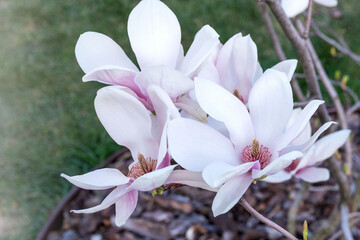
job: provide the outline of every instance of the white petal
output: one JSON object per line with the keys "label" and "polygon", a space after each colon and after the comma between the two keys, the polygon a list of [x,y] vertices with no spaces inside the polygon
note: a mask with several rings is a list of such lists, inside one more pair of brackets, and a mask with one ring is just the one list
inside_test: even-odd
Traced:
{"label": "white petal", "polygon": [[268,69],[255,83],[250,93],[248,104],[252,123],[254,127],[255,136],[260,143],[261,144],[271,149],[271,147],[275,145],[274,139],[282,134],[285,130],[293,109],[293,102],[291,86],[285,74],[276,70]]}
{"label": "white petal", "polygon": [[147,157],[155,159],[157,158],[158,145],[157,141],[153,138],[151,130],[152,126],[152,122],[148,111],[136,98],[124,91],[123,91],[121,87],[112,86],[110,87],[106,87],[99,90],[95,99],[95,110],[101,122],[109,134],[119,145],[123,145],[130,149],[135,160],[137,157],[138,153],[140,153]]}
{"label": "white petal", "polygon": [[225,183],[220,189],[216,195],[213,202],[212,206],[212,210],[215,217],[221,214],[223,214],[230,210],[240,199],[246,191],[252,182],[253,180],[250,174],[245,174],[243,175],[237,176]]}
{"label": "white petal", "polygon": [[252,173],[252,177],[255,179],[265,176],[273,175],[289,166],[293,160],[299,158],[303,156],[303,153],[302,153],[298,151],[294,151],[285,154],[281,156],[274,160],[262,170],[253,169]]}
{"label": "white petal", "polygon": [[207,115],[197,102],[186,96],[183,96],[178,99],[176,103],[176,106],[189,114],[200,121],[207,123]]}
{"label": "white petal", "polygon": [[192,80],[181,73],[173,69],[171,69],[165,66],[155,66],[157,67],[152,67],[142,71],[138,74],[134,80],[135,82],[140,88],[143,94],[146,95],[147,93],[147,89],[150,85],[154,85],[158,86],[164,90],[170,97],[174,101],[176,98],[189,91],[195,86]]}
{"label": "white petal", "polygon": [[243,37],[239,36],[234,39],[233,47],[232,60],[235,67],[234,69],[236,74],[236,88],[245,101],[248,99],[249,94],[252,84],[258,65],[257,47],[249,35]]}
{"label": "white petal", "polygon": [[138,71],[137,67],[133,64],[122,49],[117,43],[107,36],[103,34],[95,32],[86,32],[79,36],[75,49],[75,54],[78,62],[80,66],[85,73],[88,73],[100,67],[110,65],[118,66],[123,68],[134,72]]}
{"label": "white petal", "polygon": [[335,151],[341,147],[346,141],[348,139],[351,132],[350,130],[341,130],[330,134],[322,138],[314,144],[315,148],[312,158],[311,165],[324,160],[328,158],[332,155],[333,155]]}
{"label": "white petal", "polygon": [[[302,132],[289,144],[294,146],[303,144],[308,141],[311,137],[312,130],[310,120]],[[288,125],[287,129],[288,129],[292,126],[302,110],[301,108],[297,108],[293,110],[292,115],[288,123]]]}
{"label": "white petal", "polygon": [[291,81],[293,75],[295,71],[298,61],[299,60],[293,59],[288,59],[290,60],[285,60],[273,66],[272,69],[274,69],[283,72],[287,75],[289,81]]}
{"label": "white petal", "polygon": [[111,192],[99,205],[87,209],[77,210],[73,210],[70,212],[79,213],[92,213],[97,212],[103,210],[107,208],[118,201],[121,197],[129,191],[128,185],[124,185],[119,187],[118,187]]}
{"label": "white petal", "polygon": [[258,61],[256,71],[254,77],[255,78],[251,81],[254,83],[258,80],[263,73],[263,70],[259,62]]}
{"label": "white petal", "polygon": [[157,188],[163,185],[173,170],[177,165],[173,165],[160,169],[158,169],[152,172],[144,174],[136,179],[134,181],[131,185],[131,189],[135,189],[139,191],[149,191]]}
{"label": "white petal", "polygon": [[307,104],[307,105],[299,114],[293,124],[286,131],[280,138],[276,145],[276,150],[280,150],[284,148],[298,136],[304,129],[309,122],[310,119],[320,105],[324,103],[324,101],[320,100],[314,100]]}
{"label": "white petal", "polygon": [[212,117],[215,119],[224,123],[229,131],[231,139],[237,149],[243,149],[246,145],[250,144],[254,137],[253,128],[249,114],[244,104],[232,94],[217,84],[211,81],[199,78],[195,78],[195,91],[197,99],[202,109]]}
{"label": "white petal", "polygon": [[244,163],[237,166],[236,167],[222,162],[215,162],[205,167],[205,168],[203,172],[203,177],[204,179],[210,186],[215,188],[220,186],[220,185],[236,176],[241,175],[249,171],[255,164],[259,164],[258,162],[254,162]]}
{"label": "white petal", "polygon": [[336,0],[313,0],[317,3],[323,5],[327,7],[335,7],[338,3],[338,1]]}
{"label": "white petal", "polygon": [[327,181],[329,179],[330,175],[328,169],[324,168],[312,167],[310,168],[306,168],[296,173],[295,177],[299,178],[307,182],[312,183],[323,181]]}
{"label": "white petal", "polygon": [[115,220],[115,224],[119,227],[123,225],[134,211],[136,207],[138,199],[138,191],[134,190],[129,192],[124,195],[116,202],[116,206],[115,211],[116,211]]}
{"label": "white petal", "polygon": [[195,36],[194,40],[189,49],[181,65],[180,69],[185,75],[190,76],[205,60],[217,46],[220,42],[219,40],[219,36],[215,30],[211,27],[209,25],[205,25],[199,30]]}
{"label": "white petal", "polygon": [[173,158],[178,163],[184,168],[191,171],[202,171],[209,163],[220,161],[235,165],[238,161],[232,142],[220,133],[205,124],[189,119],[179,118],[174,120],[170,121],[168,128],[168,133],[169,151]]}
{"label": "white petal", "polygon": [[70,182],[78,187],[89,190],[101,190],[110,188],[114,187],[128,183],[130,179],[127,177],[117,169],[113,168],[104,168],[100,169],[81,175],[77,175],[71,177],[65,174],[60,175]]}
{"label": "white petal", "polygon": [[217,189],[213,188],[210,187],[204,180],[201,172],[196,172],[185,170],[174,170],[170,175],[165,184],[182,184],[194,187],[200,188],[211,191],[217,191]]}
{"label": "white petal", "polygon": [[173,12],[162,2],[158,0],[142,0],[132,11],[129,16],[128,25],[128,32],[131,45],[141,69],[143,70],[151,66],[162,65],[166,65],[171,68],[175,68],[178,57],[181,37],[181,32],[179,23]]}
{"label": "white petal", "polygon": [[198,74],[197,77],[210,80],[216,83],[220,84],[220,79],[218,71],[216,68],[216,66],[210,61],[208,62],[206,62],[201,68],[201,69]]}
{"label": "white petal", "polygon": [[290,179],[291,179],[292,175],[289,173],[285,171],[280,171],[275,174],[268,176],[261,181],[263,181],[271,183],[278,183],[286,181]]}
{"label": "white petal", "polygon": [[281,5],[287,16],[290,18],[294,17],[299,14],[306,10],[308,6],[309,2],[309,0],[281,0]]}

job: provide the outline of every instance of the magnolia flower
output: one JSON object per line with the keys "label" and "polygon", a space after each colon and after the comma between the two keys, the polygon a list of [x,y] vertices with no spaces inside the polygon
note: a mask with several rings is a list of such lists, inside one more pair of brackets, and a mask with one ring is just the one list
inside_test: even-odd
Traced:
{"label": "magnolia flower", "polygon": [[150,113],[136,97],[134,92],[125,87],[115,86],[111,86],[99,89],[95,102],[95,109],[100,120],[111,137],[120,145],[128,147],[132,154],[134,161],[129,167],[129,174],[126,176],[117,169],[105,168],[81,175],[71,177],[64,174],[62,176],[75,185],[81,188],[91,190],[102,190],[116,187],[103,201],[100,205],[88,209],[78,210],[74,210],[75,213],[93,213],[104,209],[115,203],[116,207],[116,214],[115,221],[116,225],[121,226],[129,217],[136,207],[138,196],[138,191],[152,191],[155,193],[161,193],[164,185],[178,183],[212,190],[202,179],[201,174],[192,172],[185,170],[173,170],[177,165],[170,165],[170,158],[167,152],[166,131],[169,120],[180,117],[179,112],[173,104],[169,96],[160,88],[156,86],[150,86],[147,91],[154,105],[156,115]]}
{"label": "magnolia flower", "polygon": [[169,152],[182,167],[188,170],[202,172],[203,178],[211,187],[220,188],[213,202],[212,209],[215,216],[225,213],[235,205],[253,181],[259,180],[265,177],[276,173],[290,165],[293,160],[304,156],[300,151],[290,151],[284,154],[280,154],[302,131],[315,111],[323,101],[317,100],[311,101],[299,115],[292,127],[286,129],[293,107],[293,101],[291,87],[286,74],[270,68],[255,82],[249,95],[248,108],[232,94],[214,82],[199,78],[195,79],[195,93],[201,107],[216,120],[224,122],[230,134],[230,139],[208,126],[190,119],[178,118],[169,122],[168,130]]}
{"label": "magnolia flower", "polygon": [[135,93],[146,108],[152,111],[154,107],[148,94],[147,87],[151,85],[156,85],[162,88],[170,97],[175,104],[186,111],[192,113],[197,106],[196,102],[192,101],[182,96],[193,88],[193,82],[190,78],[219,42],[218,38],[219,36],[210,26],[206,25],[196,34],[195,39],[185,57],[184,58],[181,42],[181,32],[179,23],[175,15],[165,4],[158,0],[143,0],[131,11],[128,21],[128,32],[131,46],[134,52],[141,71],[135,65],[127,56],[120,46],[110,38],[100,33],[92,32],[87,32],[81,35],[76,45],[75,50],[77,60],[80,66],[86,74],[83,78],[83,82],[92,81],[97,81],[110,84],[125,86],[129,88]]}
{"label": "magnolia flower", "polygon": [[[288,17],[291,18],[296,16],[306,10],[309,4],[309,0],[281,0],[281,4],[283,9]],[[336,0],[315,0],[313,1],[317,3],[323,5],[327,7],[333,7],[337,5],[338,1]]]}
{"label": "magnolia flower", "polygon": [[[296,149],[302,151],[305,155],[301,158],[295,159],[288,167],[271,176],[267,177],[264,181],[275,183],[281,182],[289,180],[292,176],[299,178],[307,182],[313,183],[328,180],[330,175],[328,169],[315,166],[319,164],[319,163],[329,158],[339,148],[345,143],[349,136],[351,131],[349,130],[343,130],[337,131],[326,136],[317,141],[316,140],[319,135],[323,132],[327,125],[329,126],[334,122],[325,123],[311,138],[311,126],[309,123],[301,134],[290,144],[289,149],[293,150]],[[299,113],[301,109],[294,109],[292,118],[295,118]]]}
{"label": "magnolia flower", "polygon": [[[244,36],[240,33],[238,33],[228,40],[220,49],[216,49],[217,53],[215,60],[206,62],[206,65],[201,70],[198,77],[209,79],[221,85],[237,97],[245,104],[247,104],[250,91],[253,85],[256,81],[263,73],[262,69],[258,61],[257,47],[250,35]],[[284,60],[271,68],[285,73],[290,81],[297,65],[297,60]]]}

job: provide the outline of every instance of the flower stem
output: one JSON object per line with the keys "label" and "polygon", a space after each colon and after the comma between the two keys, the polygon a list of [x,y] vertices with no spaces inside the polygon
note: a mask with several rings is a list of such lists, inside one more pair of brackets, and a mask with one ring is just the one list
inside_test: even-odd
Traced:
{"label": "flower stem", "polygon": [[241,198],[239,202],[241,206],[242,206],[253,216],[258,220],[269,226],[283,234],[283,235],[289,239],[294,240],[298,240],[297,238],[280,226],[275,223],[269,219],[265,217],[258,212],[243,198]]}

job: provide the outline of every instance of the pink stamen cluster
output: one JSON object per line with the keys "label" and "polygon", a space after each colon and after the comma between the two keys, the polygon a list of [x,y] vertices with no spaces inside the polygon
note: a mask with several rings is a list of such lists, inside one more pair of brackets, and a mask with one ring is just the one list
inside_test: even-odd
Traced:
{"label": "pink stamen cluster", "polygon": [[242,154],[242,158],[245,163],[259,161],[261,169],[265,168],[269,163],[269,161],[272,155],[267,147],[264,146],[259,144],[259,142],[255,139],[254,139],[251,145],[246,146],[243,151]]}
{"label": "pink stamen cluster", "polygon": [[143,155],[139,153],[138,156],[138,162],[135,163],[131,168],[129,172],[128,177],[135,179],[145,174],[156,170],[157,160],[154,160],[150,158],[145,158]]}
{"label": "pink stamen cluster", "polygon": [[285,167],[285,171],[290,172],[294,170],[295,170],[298,165],[300,161],[300,158],[296,158],[298,159],[293,160],[291,164],[286,168]]}

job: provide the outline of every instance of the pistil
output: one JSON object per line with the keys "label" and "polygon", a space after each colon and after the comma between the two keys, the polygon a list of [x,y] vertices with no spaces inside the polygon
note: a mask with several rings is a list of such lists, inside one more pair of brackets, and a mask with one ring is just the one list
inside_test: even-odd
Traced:
{"label": "pistil", "polygon": [[245,163],[259,161],[261,169],[262,169],[267,166],[272,155],[267,147],[264,146],[259,144],[259,143],[255,138],[252,142],[252,144],[245,147],[242,153],[242,158]]}
{"label": "pistil", "polygon": [[145,158],[143,155],[139,153],[138,156],[138,162],[135,163],[131,168],[129,172],[128,177],[135,179],[145,174],[156,170],[157,160],[154,160],[150,158]]}

